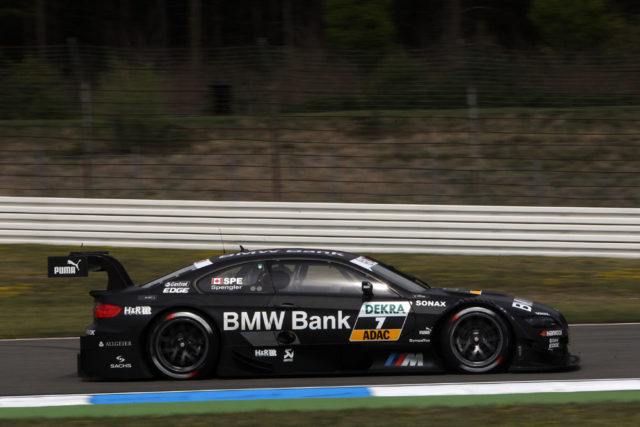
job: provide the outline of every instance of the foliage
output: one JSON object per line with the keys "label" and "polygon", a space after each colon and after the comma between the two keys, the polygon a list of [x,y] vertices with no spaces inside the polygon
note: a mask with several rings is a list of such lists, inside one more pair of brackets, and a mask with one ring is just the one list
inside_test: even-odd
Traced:
{"label": "foliage", "polygon": [[168,83],[149,66],[132,67],[131,64],[124,64],[118,61],[112,61],[101,78],[98,87],[95,91],[95,115],[105,117],[115,139],[113,150],[123,152],[130,151],[133,147],[161,141],[167,136],[163,125],[153,121],[166,112]]}
{"label": "foliage", "polygon": [[55,68],[36,58],[32,57],[20,62],[10,64],[0,75],[0,97],[5,105],[0,110],[0,119],[53,119],[69,118],[75,110],[75,105],[71,94],[75,89],[73,81],[64,78]]}
{"label": "foliage", "polygon": [[363,51],[378,54],[385,51],[391,47],[394,31],[394,27],[390,14],[391,0],[371,0],[367,1],[357,0],[326,0],[324,4],[324,17],[326,25],[326,35],[341,49]]}
{"label": "foliage", "polygon": [[550,46],[562,50],[584,50],[601,44],[607,38],[609,27],[609,16],[607,12],[607,0],[533,0],[529,13],[529,18],[537,29],[541,38]]}

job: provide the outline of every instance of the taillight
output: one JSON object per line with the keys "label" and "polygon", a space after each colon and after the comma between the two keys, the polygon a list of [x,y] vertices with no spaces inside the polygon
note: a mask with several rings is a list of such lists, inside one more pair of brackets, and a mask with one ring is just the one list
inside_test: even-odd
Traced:
{"label": "taillight", "polygon": [[100,303],[96,303],[94,309],[94,318],[109,318],[117,316],[121,311],[123,307],[113,305]]}

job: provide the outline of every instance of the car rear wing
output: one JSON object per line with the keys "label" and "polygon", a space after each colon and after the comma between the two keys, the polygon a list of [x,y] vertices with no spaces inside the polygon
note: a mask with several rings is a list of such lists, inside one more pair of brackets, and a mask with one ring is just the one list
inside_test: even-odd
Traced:
{"label": "car rear wing", "polygon": [[106,271],[108,276],[108,280],[107,291],[121,290],[134,285],[131,279],[122,264],[116,259],[108,254],[108,252],[70,252],[69,256],[48,256],[48,277],[87,277],[89,272],[102,271]]}

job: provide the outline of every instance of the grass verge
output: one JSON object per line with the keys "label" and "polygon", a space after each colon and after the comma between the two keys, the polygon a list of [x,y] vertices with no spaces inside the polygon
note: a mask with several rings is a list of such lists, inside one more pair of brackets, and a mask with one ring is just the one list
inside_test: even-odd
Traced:
{"label": "grass verge", "polygon": [[[433,286],[444,287],[499,290],[518,296],[550,304],[563,312],[570,323],[611,322],[629,322],[640,321],[640,292],[638,286],[640,275],[640,265],[637,260],[598,258],[562,258],[506,256],[468,256],[405,254],[374,254],[376,258],[426,280]],[[0,338],[62,336],[78,336],[92,318],[92,300],[87,293],[93,289],[105,289],[106,282],[104,274],[93,274],[89,277],[71,280],[46,278],[46,255],[61,255],[80,248],[37,245],[0,245],[0,255],[4,262],[0,274]],[[123,248],[82,248],[88,250],[108,250],[123,263],[136,283],[142,283],[216,253],[211,251]]]}
{"label": "grass verge", "polygon": [[[357,425],[383,426],[425,424],[442,426],[459,425],[464,418],[464,424],[470,426],[501,425],[598,425],[635,426],[640,424],[640,401],[636,401],[583,403],[564,403],[538,404],[526,402],[515,404],[484,404],[472,403],[464,409],[464,414],[448,405],[422,405],[413,403],[413,399],[407,398],[394,407],[375,407],[376,399],[369,399],[371,406],[346,409],[326,410],[322,405],[306,410],[298,406],[298,402],[289,401],[290,408],[286,411],[248,410],[229,405],[229,411],[217,411],[213,414],[206,404],[181,404],[186,410],[181,414],[166,415],[167,409],[160,407],[158,413],[148,412],[142,416],[122,407],[136,405],[117,405],[113,408],[82,407],[86,412],[79,412],[77,417],[71,416],[55,419],[56,424],[71,425],[113,426],[115,422],[119,426],[138,425],[154,426],[175,425],[221,425],[230,426],[261,425],[299,425],[304,422],[316,425],[348,426]],[[5,418],[0,424],[21,425],[51,425],[52,419],[32,410],[28,418]],[[60,414],[64,414],[65,408],[51,408]]]}

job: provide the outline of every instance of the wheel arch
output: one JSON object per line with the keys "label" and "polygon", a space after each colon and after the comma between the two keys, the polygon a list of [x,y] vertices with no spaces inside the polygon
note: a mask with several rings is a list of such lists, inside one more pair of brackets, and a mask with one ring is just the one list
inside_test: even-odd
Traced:
{"label": "wheel arch", "polygon": [[504,308],[490,300],[482,299],[464,299],[459,302],[442,313],[440,317],[435,323],[431,334],[432,346],[434,350],[445,366],[448,366],[447,361],[442,349],[442,340],[446,338],[442,336],[447,332],[447,323],[450,321],[453,314],[470,307],[482,307],[493,311],[502,319],[507,327],[510,340],[508,363],[503,367],[508,368],[512,362],[516,349],[516,337],[514,320]]}
{"label": "wheel arch", "polygon": [[151,336],[154,328],[170,314],[180,312],[190,312],[202,318],[209,325],[213,332],[214,337],[218,338],[218,344],[219,348],[216,353],[216,355],[211,372],[215,372],[220,359],[221,350],[224,340],[220,330],[213,317],[201,308],[182,304],[178,305],[165,307],[154,315],[145,326],[141,333],[141,342],[144,350],[143,355],[145,363],[152,371],[157,372],[151,357],[149,349],[151,344]]}

